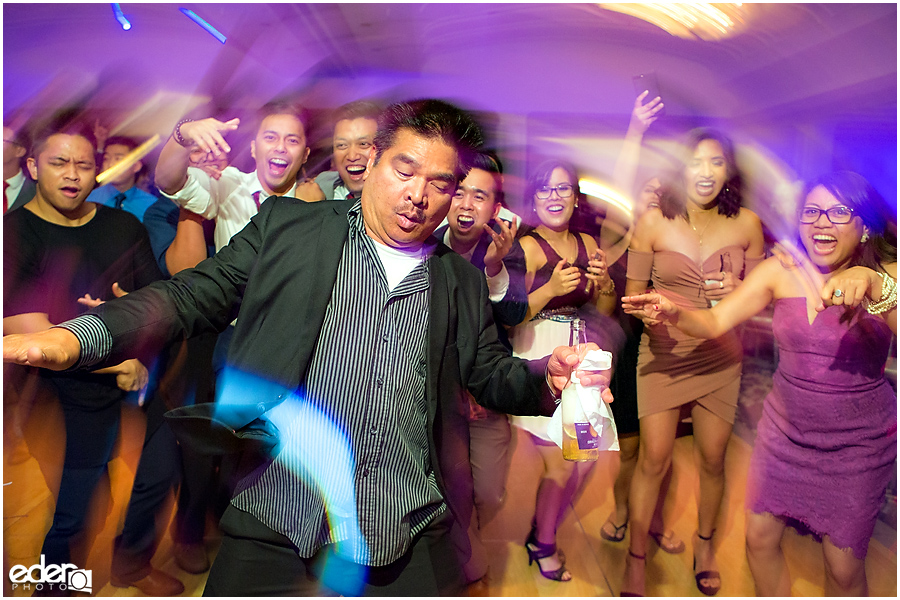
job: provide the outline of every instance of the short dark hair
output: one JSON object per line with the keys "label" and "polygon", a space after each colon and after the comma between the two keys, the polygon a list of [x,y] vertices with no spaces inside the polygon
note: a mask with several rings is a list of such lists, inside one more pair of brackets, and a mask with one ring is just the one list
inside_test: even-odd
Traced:
{"label": "short dark hair", "polygon": [[10,121],[4,121],[3,126],[10,129],[13,133],[12,142],[24,148],[25,150],[25,155],[27,156],[30,150],[31,142],[30,136],[26,126],[22,123],[15,127]]}
{"label": "short dark hair", "polygon": [[675,171],[669,174],[661,183],[659,208],[667,219],[673,219],[679,216],[687,218],[687,200],[684,185],[684,171],[700,143],[706,140],[716,141],[722,148],[726,160],[727,178],[725,184],[716,199],[719,214],[732,217],[739,213],[742,203],[742,178],[737,167],[733,143],[728,136],[716,129],[703,127],[690,130],[683,143],[683,150],[680,163]]}
{"label": "short dark hair", "polygon": [[43,150],[50,136],[59,134],[77,136],[83,137],[90,143],[93,153],[96,154],[96,141],[91,128],[87,124],[77,120],[70,120],[64,118],[60,119],[55,119],[40,129],[35,136],[31,154],[32,158],[36,159]]}
{"label": "short dark hair", "polygon": [[[564,170],[571,180],[574,188],[573,193],[577,201],[581,197],[578,174],[573,164],[559,159],[549,159],[539,163],[530,176],[526,185],[524,200],[529,220],[536,226],[541,224],[539,220],[535,220],[535,212],[534,197],[538,188],[548,184],[552,176],[553,171],[559,168]],[[576,217],[579,213],[579,208],[575,207],[570,223],[576,221]]]}
{"label": "short dark hair", "polygon": [[476,168],[492,174],[494,181],[494,200],[505,206],[504,199],[504,194],[502,186],[502,164],[495,151],[488,149],[475,153],[471,168]]}
{"label": "short dark hair", "polygon": [[896,262],[897,258],[897,250],[896,213],[889,211],[885,200],[863,176],[851,171],[837,171],[819,177],[808,184],[805,189],[804,200],[799,203],[798,209],[801,210],[805,204],[805,197],[814,189],[820,186],[824,188],[840,202],[853,210],[853,214],[860,217],[863,223],[869,230],[869,239],[859,245],[851,261],[851,266],[864,266],[874,270],[884,272],[882,264]]}
{"label": "short dark hair", "polygon": [[255,136],[262,124],[263,120],[267,117],[275,115],[288,115],[296,117],[300,122],[302,126],[305,138],[308,140],[310,127],[310,118],[309,113],[306,108],[296,102],[287,100],[274,100],[264,105],[257,113],[257,123]]}
{"label": "short dark hair", "polygon": [[362,118],[377,121],[382,112],[382,107],[372,101],[364,100],[357,100],[343,105],[336,110],[333,117],[333,125],[342,120],[352,120]]}
{"label": "short dark hair", "polygon": [[401,129],[408,129],[418,135],[431,139],[438,138],[456,150],[458,158],[456,172],[457,182],[462,181],[472,166],[474,157],[484,140],[481,128],[467,112],[451,104],[436,99],[425,99],[409,102],[392,104],[380,116],[378,131],[375,138],[376,164],[385,151],[394,145],[397,132]]}
{"label": "short dark hair", "polygon": [[105,148],[109,148],[109,146],[116,145],[121,145],[126,147],[130,151],[135,150],[140,144],[134,138],[123,136],[112,136],[107,139],[105,143]]}

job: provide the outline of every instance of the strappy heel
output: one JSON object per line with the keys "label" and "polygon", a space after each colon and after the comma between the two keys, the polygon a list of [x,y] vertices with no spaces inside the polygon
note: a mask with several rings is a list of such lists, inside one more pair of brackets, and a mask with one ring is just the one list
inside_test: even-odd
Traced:
{"label": "strappy heel", "polygon": [[[619,597],[643,597],[643,594],[625,591],[620,591]],[[629,547],[628,555],[637,560],[641,561],[645,561],[647,555],[636,555]]]}
{"label": "strappy heel", "polygon": [[[711,570],[696,572],[696,554],[694,554],[693,567],[696,585],[699,591],[708,596],[712,596],[718,593],[721,588],[721,577],[719,571]],[[719,579],[719,585],[713,586],[700,583],[705,579]],[[698,531],[696,534],[699,539],[710,542],[715,532],[714,529],[709,537],[702,536]]]}
{"label": "strappy heel", "polygon": [[[535,530],[533,527],[525,543],[525,548],[528,553],[529,559],[529,567],[532,563],[536,562],[542,576],[548,579],[560,582],[566,582],[571,580],[571,574],[566,568],[564,559],[560,557],[561,566],[557,569],[552,571],[544,570],[539,561],[542,559],[556,555],[559,557],[555,543],[551,544],[541,543],[537,541]],[[569,573],[569,579],[563,579],[564,575]]]}

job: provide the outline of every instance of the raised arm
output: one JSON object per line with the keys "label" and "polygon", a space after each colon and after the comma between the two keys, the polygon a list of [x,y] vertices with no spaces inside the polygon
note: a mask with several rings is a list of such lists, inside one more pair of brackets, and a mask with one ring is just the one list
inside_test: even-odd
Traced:
{"label": "raised arm", "polygon": [[[631,115],[630,122],[613,170],[613,183],[617,190],[630,195],[634,192],[643,136],[649,127],[657,118],[657,114],[664,106],[658,96],[645,105],[641,104],[649,92],[644,91],[636,98]],[[626,251],[629,242],[624,234],[628,226],[608,217],[602,222],[600,236],[601,246],[607,249],[611,256],[617,257]]]}
{"label": "raised arm", "polygon": [[164,193],[172,195],[181,190],[187,182],[187,169],[189,165],[191,142],[195,143],[207,153],[211,152],[218,156],[229,153],[231,149],[223,137],[226,132],[236,130],[240,122],[237,118],[224,122],[211,118],[194,121],[180,122],[166,142],[160,154],[155,173],[155,183]]}

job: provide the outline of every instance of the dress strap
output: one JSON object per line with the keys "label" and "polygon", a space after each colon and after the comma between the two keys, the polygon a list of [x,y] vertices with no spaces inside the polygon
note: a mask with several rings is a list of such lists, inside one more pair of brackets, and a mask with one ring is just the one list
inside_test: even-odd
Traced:
{"label": "dress strap", "polygon": [[[536,241],[547,258],[547,263],[555,265],[561,258],[547,241],[539,234],[537,230],[532,230],[525,235],[532,237]],[[555,256],[555,261],[550,259]]]}

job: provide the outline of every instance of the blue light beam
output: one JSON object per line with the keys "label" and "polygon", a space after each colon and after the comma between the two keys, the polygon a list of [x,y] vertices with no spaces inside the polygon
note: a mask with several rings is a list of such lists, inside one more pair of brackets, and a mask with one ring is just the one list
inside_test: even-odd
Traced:
{"label": "blue light beam", "polygon": [[111,5],[116,19],[120,24],[122,26],[123,30],[127,31],[131,29],[132,25],[124,15],[120,7],[119,3],[112,3]]}
{"label": "blue light beam", "polygon": [[179,10],[189,18],[208,32],[223,44],[226,42],[226,37],[214,27],[200,17],[190,9],[180,8]]}

